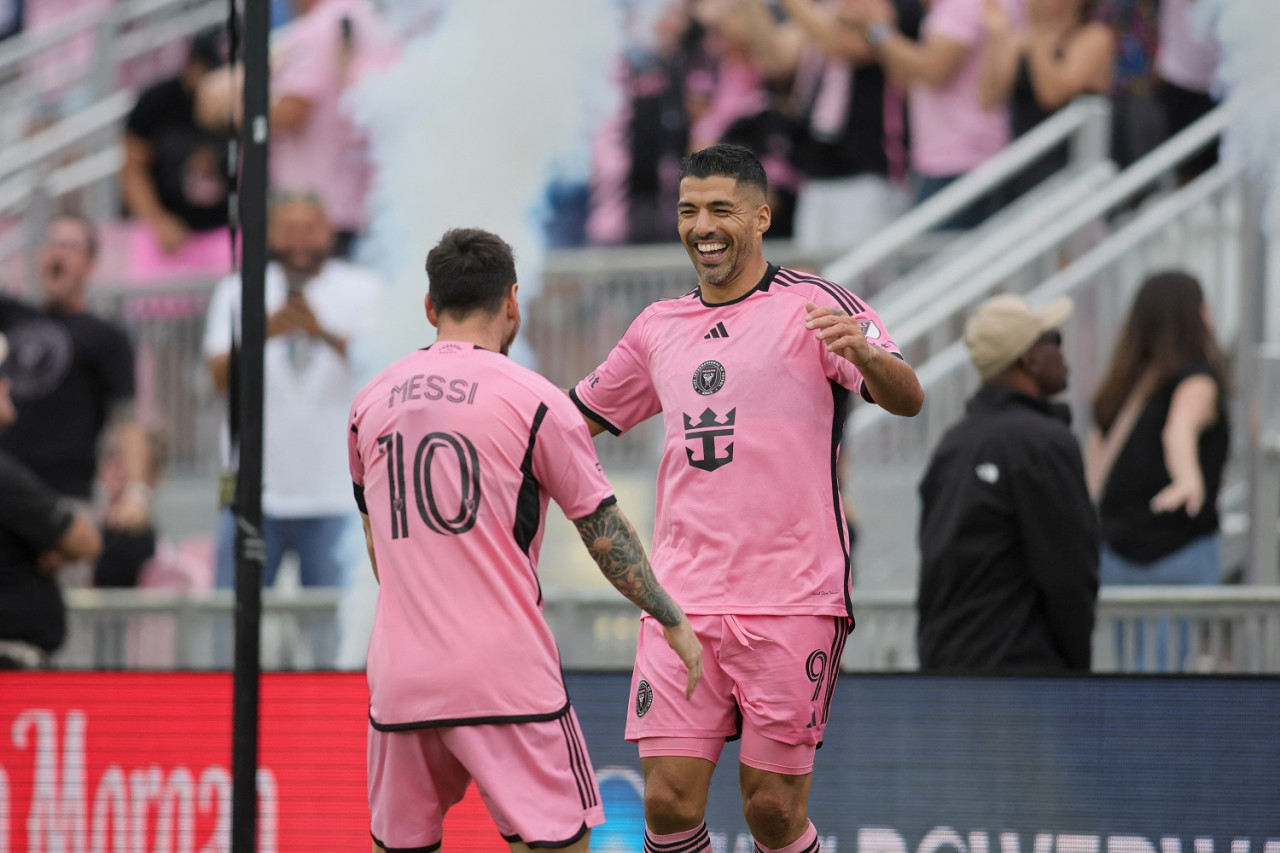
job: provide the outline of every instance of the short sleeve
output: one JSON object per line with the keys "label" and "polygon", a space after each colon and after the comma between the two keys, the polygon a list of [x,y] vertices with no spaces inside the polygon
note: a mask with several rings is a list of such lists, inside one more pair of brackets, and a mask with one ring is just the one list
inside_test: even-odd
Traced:
{"label": "short sleeve", "polygon": [[1175,372],[1169,382],[1170,386],[1174,388],[1183,381],[1194,376],[1201,375],[1209,376],[1216,384],[1222,385],[1222,380],[1218,373],[1207,363],[1200,362],[1189,365]]}
{"label": "short sleeve", "polygon": [[[850,362],[839,354],[830,352],[820,343],[816,343],[822,354],[827,378],[858,394],[869,402],[875,402],[865,387],[861,372]],[[856,303],[864,309],[853,315],[869,343],[900,359],[901,353],[878,314],[861,300],[857,298]]]}
{"label": "short sleeve", "polygon": [[40,482],[32,472],[11,459],[3,457],[0,461],[0,524],[39,551],[55,548],[75,518],[74,503],[69,499],[60,497]]}
{"label": "short sleeve", "polygon": [[613,495],[612,489],[601,467],[586,425],[567,399],[557,392],[543,404],[547,407],[534,444],[532,473],[535,479],[558,505],[569,519],[576,520],[591,514]]}
{"label": "short sleeve", "polygon": [[[330,91],[337,76],[337,63],[341,32],[337,20],[325,15],[310,21],[299,21],[299,28],[283,48],[279,64],[272,69],[271,88],[273,96],[289,96],[315,101],[325,97]],[[324,25],[332,21],[332,31]]]}
{"label": "short sleeve", "polygon": [[983,40],[982,10],[983,0],[937,0],[925,18],[923,26],[925,37],[939,36],[964,45],[970,48],[976,47]]}
{"label": "short sleeve", "polygon": [[153,141],[168,111],[164,102],[164,83],[144,90],[126,117],[125,125],[128,132],[149,142]]}
{"label": "short sleeve", "polygon": [[618,435],[661,411],[661,404],[649,370],[643,339],[643,315],[633,322],[620,342],[598,368],[579,382],[570,395],[583,414],[598,422],[612,433]]}
{"label": "short sleeve", "polygon": [[118,327],[107,325],[104,330],[101,354],[101,373],[107,399],[113,402],[132,401],[135,396],[135,361],[133,347],[127,335]]}
{"label": "short sleeve", "polygon": [[203,355],[207,358],[228,353],[231,349],[233,330],[236,322],[237,302],[235,290],[239,280],[233,277],[222,280],[215,289],[211,297],[207,312],[204,338],[202,346]]}

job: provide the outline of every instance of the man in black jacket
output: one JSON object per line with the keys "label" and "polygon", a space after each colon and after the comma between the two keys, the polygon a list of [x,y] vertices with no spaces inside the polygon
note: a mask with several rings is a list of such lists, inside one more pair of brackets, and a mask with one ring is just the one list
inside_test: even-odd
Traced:
{"label": "man in black jacket", "polygon": [[1080,449],[1069,427],[1069,410],[1049,399],[1066,388],[1067,373],[1058,328],[1072,313],[1072,301],[1063,297],[1037,311],[1019,296],[1004,294],[983,303],[966,324],[964,341],[984,383],[968,403],[964,418],[947,432],[935,451],[920,486],[922,505],[919,540],[922,561],[918,599],[918,649],[921,668],[979,672],[1041,672],[1089,669],[1098,581],[1099,534],[1095,512],[1087,493]]}
{"label": "man in black jacket", "polygon": [[[49,656],[62,645],[66,630],[65,608],[54,574],[63,561],[88,559],[96,556],[101,546],[100,537],[86,511],[77,507],[72,499],[59,496],[25,466],[0,449],[0,670],[40,668],[48,664]],[[9,346],[4,335],[0,335],[0,432],[12,424],[18,415],[10,395],[11,380],[4,369]]]}

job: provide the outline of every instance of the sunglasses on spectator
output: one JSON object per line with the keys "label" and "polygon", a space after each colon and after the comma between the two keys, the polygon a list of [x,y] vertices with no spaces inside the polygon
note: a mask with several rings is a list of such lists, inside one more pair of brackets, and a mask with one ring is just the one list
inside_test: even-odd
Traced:
{"label": "sunglasses on spectator", "polygon": [[1037,339],[1034,346],[1047,345],[1058,347],[1062,345],[1063,338],[1060,331],[1055,329],[1046,332]]}

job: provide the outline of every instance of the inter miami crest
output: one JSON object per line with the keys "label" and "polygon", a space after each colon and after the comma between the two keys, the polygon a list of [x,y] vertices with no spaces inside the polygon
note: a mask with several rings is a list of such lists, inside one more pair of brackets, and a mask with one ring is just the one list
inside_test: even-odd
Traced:
{"label": "inter miami crest", "polygon": [[724,366],[717,361],[707,360],[697,367],[693,376],[693,387],[700,394],[706,396],[712,395],[721,389],[725,383],[726,374]]}
{"label": "inter miami crest", "polygon": [[643,717],[651,707],[653,699],[653,691],[650,684],[645,680],[641,680],[638,685],[635,700],[635,709],[637,717]]}
{"label": "inter miami crest", "polygon": [[859,320],[858,324],[864,336],[867,340],[879,340],[882,334],[880,329],[877,324],[870,320]]}

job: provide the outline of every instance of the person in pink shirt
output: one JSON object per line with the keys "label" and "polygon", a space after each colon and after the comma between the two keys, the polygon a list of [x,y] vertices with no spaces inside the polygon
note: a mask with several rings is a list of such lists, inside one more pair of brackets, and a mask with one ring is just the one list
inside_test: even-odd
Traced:
{"label": "person in pink shirt", "polygon": [[[988,109],[981,101],[981,78],[985,32],[983,22],[984,0],[926,0],[919,43],[898,33],[892,4],[886,0],[848,0],[849,17],[860,24],[873,53],[895,82],[908,87],[908,112],[911,125],[911,167],[917,177],[916,203],[923,202],[1003,149],[1011,139],[1009,112],[1003,104]],[[968,228],[978,225],[994,210],[995,202],[989,199],[977,202],[943,225],[948,228]],[[1012,0],[997,0],[1010,14],[1015,26],[1021,23],[1021,7]]]}
{"label": "person in pink shirt", "polygon": [[438,850],[444,816],[474,778],[495,822],[514,851],[556,847],[586,853],[591,827],[604,822],[599,790],[565,686],[556,643],[544,618],[537,568],[547,502],[553,498],[575,525],[602,572],[627,597],[660,623],[690,697],[701,675],[701,648],[685,614],[657,581],[630,522],[618,507],[580,416],[560,389],[505,356],[521,325],[511,248],[496,235],[476,229],[449,230],[427,257],[427,317],[438,329],[437,341],[389,366],[360,391],[352,404],[348,437],[350,469],[371,560],[380,588],[367,662],[369,686],[368,790],[375,850]]}
{"label": "person in pink shirt", "polygon": [[707,30],[705,40],[712,68],[697,71],[689,81],[688,107],[690,114],[690,150],[696,150],[722,141],[730,127],[738,120],[759,114],[770,107],[771,99],[765,85],[765,76],[752,55],[749,33],[744,26],[740,13],[729,0],[696,0],[692,5],[693,18]]}
{"label": "person in pink shirt", "polygon": [[[337,233],[335,254],[347,256],[355,237],[366,229],[368,222],[366,201],[371,175],[366,142],[361,132],[350,122],[341,103],[346,91],[363,74],[395,56],[396,44],[382,18],[369,0],[292,0],[300,14],[273,58],[270,119],[272,130],[270,177],[273,188],[285,191],[318,188]],[[317,185],[317,175],[325,179]]]}
{"label": "person in pink shirt", "polygon": [[604,362],[569,392],[593,432],[621,433],[661,411],[666,443],[658,472],[653,557],[655,575],[683,604],[703,645],[705,673],[699,693],[683,702],[677,660],[663,647],[655,620],[642,616],[626,737],[638,742],[645,784],[646,852],[687,853],[710,849],[705,810],[711,777],[726,739],[741,735],[740,776],[746,821],[762,853],[810,853],[818,849],[818,835],[806,812],[815,749],[823,739],[844,644],[852,625],[848,535],[837,480],[840,440],[849,403],[855,394],[899,415],[917,414],[924,392],[875,312],[854,294],[820,277],[768,263],[761,242],[772,221],[764,169],[750,150],[718,144],[686,157],[681,166],[677,229],[698,275],[698,286],[683,297],[655,302],[642,312]]}

